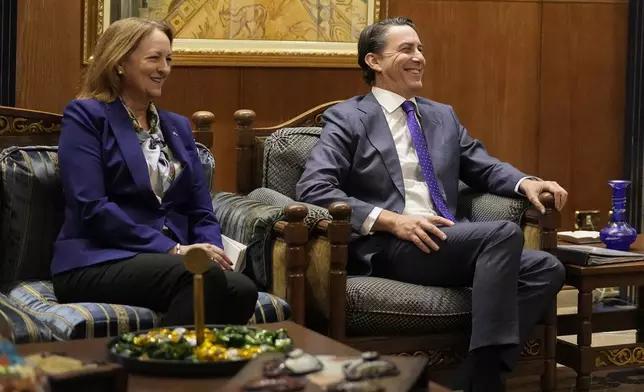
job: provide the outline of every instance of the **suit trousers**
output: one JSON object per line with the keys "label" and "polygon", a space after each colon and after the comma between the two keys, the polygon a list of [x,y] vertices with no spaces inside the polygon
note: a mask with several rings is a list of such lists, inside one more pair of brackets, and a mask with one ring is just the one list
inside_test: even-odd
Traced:
{"label": "suit trousers", "polygon": [[440,246],[440,250],[427,254],[410,242],[401,240],[387,233],[375,233],[366,241],[380,241],[381,251],[372,257],[373,275],[419,285],[447,287],[472,287],[472,331],[469,350],[490,346],[506,346],[501,358],[509,370],[513,367],[520,353],[520,349],[529,337],[562,286],[565,274],[563,265],[552,255],[546,252],[524,249],[523,233],[519,226],[509,221],[492,222],[467,222],[441,228],[448,238],[444,241],[431,237]]}
{"label": "suit trousers", "polygon": [[[165,326],[194,324],[193,287],[193,274],[186,269],[181,255],[161,254],[139,254],[128,259],[106,262],[61,273],[53,276],[54,292],[61,303],[80,302],[100,302],[145,307],[164,314],[161,324]],[[224,271],[219,265],[215,265],[203,274],[204,288],[205,322],[209,324],[246,324],[253,315],[258,295],[256,286],[248,277],[236,272]]]}

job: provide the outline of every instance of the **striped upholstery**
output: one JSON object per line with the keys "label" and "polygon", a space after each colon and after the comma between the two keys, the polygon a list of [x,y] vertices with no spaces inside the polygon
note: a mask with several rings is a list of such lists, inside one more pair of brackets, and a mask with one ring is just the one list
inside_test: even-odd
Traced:
{"label": "striped upholstery", "polygon": [[20,310],[20,306],[4,294],[0,294],[0,319],[0,323],[8,323],[11,327],[11,333],[10,340],[17,344],[26,343],[33,343],[52,340],[52,335],[50,329],[41,321]]}
{"label": "striped upholstery", "polygon": [[282,208],[270,205],[242,196],[230,193],[221,192],[214,195],[213,202],[214,212],[221,225],[223,234],[248,246],[246,253],[246,268],[244,272],[254,280],[260,289],[264,289],[270,286],[271,278],[271,260],[273,239],[272,234],[272,227],[282,216]]}
{"label": "striped upholstery", "polygon": [[32,279],[48,279],[50,275],[50,263],[52,258],[53,244],[63,223],[64,204],[62,188],[58,171],[57,147],[33,146],[35,147],[7,148],[0,153],[0,172],[2,183],[0,190],[1,207],[0,212],[0,283]]}
{"label": "striped upholstery", "polygon": [[249,324],[257,324],[284,321],[290,320],[292,317],[292,312],[290,307],[286,301],[274,295],[263,292],[260,292],[258,298],[254,314],[249,321]]}
{"label": "striped upholstery", "polygon": [[51,281],[25,281],[15,285],[7,294],[14,302],[19,303],[23,311],[45,323],[52,331],[54,338],[61,340],[113,336],[130,331],[152,328],[159,325],[160,317],[154,312],[148,309],[139,307],[98,303],[87,303],[59,304],[55,296]]}
{"label": "striped upholstery", "polygon": [[[31,281],[20,283],[8,291],[9,299],[18,313],[21,309],[29,320],[35,319],[37,323],[46,324],[54,338],[63,340],[114,336],[125,332],[151,328],[159,326],[161,315],[145,308],[132,306],[97,303],[87,303],[59,304],[56,298],[50,281]],[[265,293],[260,293],[257,302],[255,312],[248,323],[253,324],[275,322],[289,320],[291,316],[291,309],[285,301],[275,296]]]}

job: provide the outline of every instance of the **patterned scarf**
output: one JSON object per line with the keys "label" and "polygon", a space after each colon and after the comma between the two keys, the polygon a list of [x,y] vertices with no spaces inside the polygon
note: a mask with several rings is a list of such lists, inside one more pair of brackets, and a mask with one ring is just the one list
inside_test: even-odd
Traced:
{"label": "patterned scarf", "polygon": [[151,101],[147,110],[147,114],[149,125],[149,131],[145,130],[140,124],[131,110],[121,101],[126,109],[135,129],[137,137],[140,143],[147,164],[151,185],[155,194],[160,201],[165,193],[171,186],[177,174],[177,169],[171,152],[164,139],[160,126],[160,121],[157,109]]}

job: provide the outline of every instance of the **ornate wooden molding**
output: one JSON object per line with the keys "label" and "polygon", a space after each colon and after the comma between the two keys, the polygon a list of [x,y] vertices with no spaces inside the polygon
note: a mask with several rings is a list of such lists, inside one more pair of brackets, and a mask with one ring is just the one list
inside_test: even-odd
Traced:
{"label": "ornate wooden molding", "polygon": [[60,132],[61,128],[60,123],[48,123],[43,120],[36,120],[18,117],[14,118],[10,118],[5,116],[0,116],[0,134],[11,133],[18,133],[22,134],[27,133],[51,133]]}
{"label": "ornate wooden molding", "polygon": [[627,348],[603,350],[598,352],[595,359],[595,367],[600,368],[616,366],[644,365],[644,347],[634,347],[632,348]]}

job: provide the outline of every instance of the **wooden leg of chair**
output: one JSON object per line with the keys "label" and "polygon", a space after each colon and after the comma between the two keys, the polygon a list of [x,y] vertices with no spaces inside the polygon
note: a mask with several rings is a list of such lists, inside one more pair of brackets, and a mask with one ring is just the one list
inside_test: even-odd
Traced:
{"label": "wooden leg of chair", "polygon": [[555,355],[557,336],[556,326],[557,308],[556,301],[554,301],[547,311],[545,318],[544,349],[544,370],[541,377],[541,388],[543,392],[554,392],[556,389],[556,359]]}

